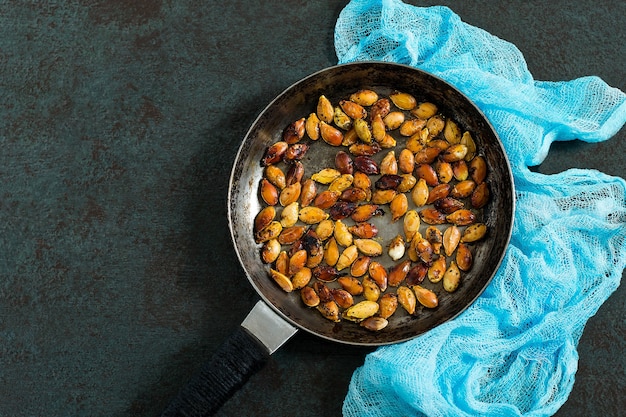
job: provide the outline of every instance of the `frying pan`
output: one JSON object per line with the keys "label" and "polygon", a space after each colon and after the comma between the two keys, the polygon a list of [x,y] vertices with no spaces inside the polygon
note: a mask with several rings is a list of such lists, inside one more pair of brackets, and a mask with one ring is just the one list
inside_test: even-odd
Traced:
{"label": "frying pan", "polygon": [[[248,279],[261,298],[242,324],[180,392],[162,415],[167,416],[203,416],[213,414],[255,372],[261,368],[271,354],[300,329],[331,341],[348,344],[374,346],[407,341],[457,316],[477,298],[489,283],[500,265],[511,235],[514,207],[514,189],[511,171],[504,149],[495,131],[480,110],[458,90],[440,78],[409,66],[380,62],[362,62],[334,66],[314,73],[291,86],[272,101],[260,114],[247,133],[237,153],[231,174],[228,199],[228,219],[234,248]],[[336,323],[325,319],[316,310],[304,307],[297,291],[287,294],[268,276],[269,266],[263,263],[259,255],[260,245],[254,241],[253,226],[254,218],[262,207],[257,190],[264,172],[260,162],[267,147],[281,139],[283,130],[292,122],[313,112],[319,96],[323,94],[334,104],[360,89],[371,88],[383,96],[397,90],[412,94],[419,100],[436,103],[441,113],[455,120],[462,130],[471,132],[479,152],[485,159],[489,168],[487,180],[491,191],[491,199],[483,209],[482,218],[489,230],[487,237],[473,248],[474,264],[471,270],[463,275],[462,283],[454,293],[448,293],[425,280],[423,286],[432,288],[439,296],[439,306],[434,309],[418,308],[412,316],[400,309],[389,319],[389,325],[381,331],[372,332],[346,320]],[[333,167],[334,156],[338,149],[321,143],[312,144],[303,161],[308,176],[322,168]],[[387,213],[372,220],[380,230],[379,236],[385,243],[402,231],[401,221],[392,224]],[[381,152],[373,157],[379,161],[388,152]],[[384,264],[391,266],[389,258]]]}

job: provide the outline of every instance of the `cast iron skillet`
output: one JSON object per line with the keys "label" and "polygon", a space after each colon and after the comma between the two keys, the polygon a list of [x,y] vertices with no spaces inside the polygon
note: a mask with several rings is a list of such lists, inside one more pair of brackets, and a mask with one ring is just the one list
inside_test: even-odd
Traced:
{"label": "cast iron skillet", "polygon": [[[199,416],[213,414],[263,363],[297,328],[338,343],[373,346],[407,341],[457,316],[477,298],[489,283],[500,265],[511,235],[514,207],[514,189],[511,171],[504,149],[495,131],[480,110],[457,89],[435,76],[408,66],[379,62],[362,62],[335,66],[317,72],[292,85],[276,98],[264,109],[248,131],[236,156],[230,180],[228,207],[229,224],[235,250],[248,279],[263,301],[258,302],[265,315],[245,319],[253,325],[244,323],[182,391],[163,415]],[[395,90],[411,93],[420,101],[430,101],[437,104],[441,113],[454,119],[464,131],[470,131],[489,168],[487,180],[491,191],[491,200],[483,209],[482,217],[489,229],[487,237],[474,247],[474,264],[471,270],[463,275],[462,283],[455,293],[447,293],[441,289],[441,284],[432,284],[425,280],[423,285],[434,289],[439,296],[439,306],[435,309],[420,308],[412,317],[400,309],[390,319],[388,327],[378,332],[370,332],[351,322],[334,323],[324,318],[316,310],[304,307],[297,291],[287,295],[268,275],[269,266],[263,263],[259,255],[260,245],[254,241],[253,220],[262,207],[257,191],[264,171],[260,161],[267,147],[281,139],[284,128],[292,122],[313,112],[319,96],[323,94],[335,103],[362,88],[371,88],[386,96]],[[324,167],[332,167],[337,149],[321,143],[313,143],[303,162],[307,170],[305,177]],[[373,221],[377,222],[384,243],[403,230],[400,221],[391,225],[389,213]],[[273,329],[285,328],[284,340],[268,343],[264,340]],[[373,157],[379,161],[388,152],[384,151]]]}

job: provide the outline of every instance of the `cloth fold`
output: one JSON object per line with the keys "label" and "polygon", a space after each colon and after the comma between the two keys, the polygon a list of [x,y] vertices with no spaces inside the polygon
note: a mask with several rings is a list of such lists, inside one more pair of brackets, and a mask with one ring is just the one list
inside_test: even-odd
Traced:
{"label": "cloth fold", "polygon": [[535,81],[531,75],[521,52],[513,45],[463,21],[449,8],[441,6],[420,8],[395,0],[352,0],[341,13],[335,26],[335,47],[339,63],[370,60],[390,61],[414,66],[445,79],[471,98],[490,120],[502,140],[512,166],[516,190],[516,212],[511,242],[499,271],[481,297],[460,316],[411,341],[377,349],[353,375],[343,407],[344,416],[552,416],[566,400],[574,383],[578,359],[576,347],[587,321],[618,286],[626,263],[626,181],[594,170],[571,169],[551,176],[529,170],[544,161],[552,142],[577,139],[589,142],[609,140],[626,122],[626,94],[593,76],[562,82]]}

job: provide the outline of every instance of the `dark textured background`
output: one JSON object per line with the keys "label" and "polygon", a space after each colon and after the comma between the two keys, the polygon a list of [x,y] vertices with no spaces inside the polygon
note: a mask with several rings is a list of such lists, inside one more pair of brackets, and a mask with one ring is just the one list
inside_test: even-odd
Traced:
{"label": "dark textured background", "polygon": [[[279,92],[307,74],[336,63],[333,42],[334,23],[346,1],[223,1],[78,0],[63,2],[5,1],[0,4],[0,416],[156,416],[199,364],[208,357],[245,316],[257,298],[239,266],[229,240],[225,203],[229,170],[241,139],[259,111]],[[491,1],[445,2],[465,20],[519,46],[535,79],[557,81],[596,74],[613,86],[626,91],[626,3],[602,0],[564,1],[544,2]],[[351,374],[360,365],[369,349],[339,346],[299,332],[222,410],[221,416],[263,415],[298,416],[338,416]],[[624,319],[626,291],[622,285],[590,321],[579,345],[580,363],[573,393],[556,416],[619,416],[626,408],[626,327]],[[624,129],[611,141],[593,145],[580,142],[556,143],[540,171],[551,174],[571,167],[596,168],[613,175],[625,176],[626,133]],[[437,3],[410,1],[423,6]]]}

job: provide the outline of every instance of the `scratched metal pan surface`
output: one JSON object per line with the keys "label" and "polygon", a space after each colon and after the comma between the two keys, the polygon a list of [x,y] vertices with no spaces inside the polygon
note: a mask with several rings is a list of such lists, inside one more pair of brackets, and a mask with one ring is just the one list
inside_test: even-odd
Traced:
{"label": "scratched metal pan surface", "polygon": [[[260,114],[247,133],[236,156],[230,179],[228,206],[229,224],[236,253],[250,282],[262,299],[285,319],[299,328],[321,337],[337,342],[358,345],[382,345],[409,340],[457,316],[476,300],[492,279],[501,263],[511,235],[514,209],[514,187],[509,163],[502,145],[495,131],[480,110],[459,91],[439,78],[417,69],[402,65],[379,62],[362,62],[335,66],[316,72],[292,85],[272,101]],[[269,265],[262,262],[260,255],[261,245],[255,242],[253,228],[254,217],[264,205],[259,196],[259,184],[265,172],[260,162],[268,146],[280,140],[285,127],[294,121],[315,111],[319,96],[323,94],[335,104],[359,89],[373,89],[383,96],[396,91],[411,93],[420,101],[430,101],[437,105],[441,113],[454,119],[464,131],[471,131],[479,152],[487,160],[488,172],[487,181],[491,191],[491,199],[478,216],[488,227],[488,234],[481,242],[473,245],[474,264],[469,272],[464,273],[459,288],[451,294],[443,290],[441,282],[434,284],[425,279],[422,285],[436,292],[439,299],[438,307],[430,309],[418,306],[414,314],[410,315],[400,307],[389,319],[388,327],[374,333],[350,321],[330,322],[315,309],[305,307],[297,290],[286,294],[269,276]],[[323,143],[321,139],[314,143],[305,136],[303,141],[311,145],[303,160],[306,178],[323,168],[334,167],[334,158],[339,149]],[[387,206],[384,215],[371,220],[379,229],[378,240],[385,246],[393,237],[402,232],[402,221],[393,223]],[[379,260],[388,268],[395,263],[385,253]],[[384,150],[373,157],[379,162],[389,150]],[[409,196],[409,209],[420,209],[413,206]],[[427,226],[422,222],[421,233]],[[389,288],[387,292],[395,292],[395,288]]]}

